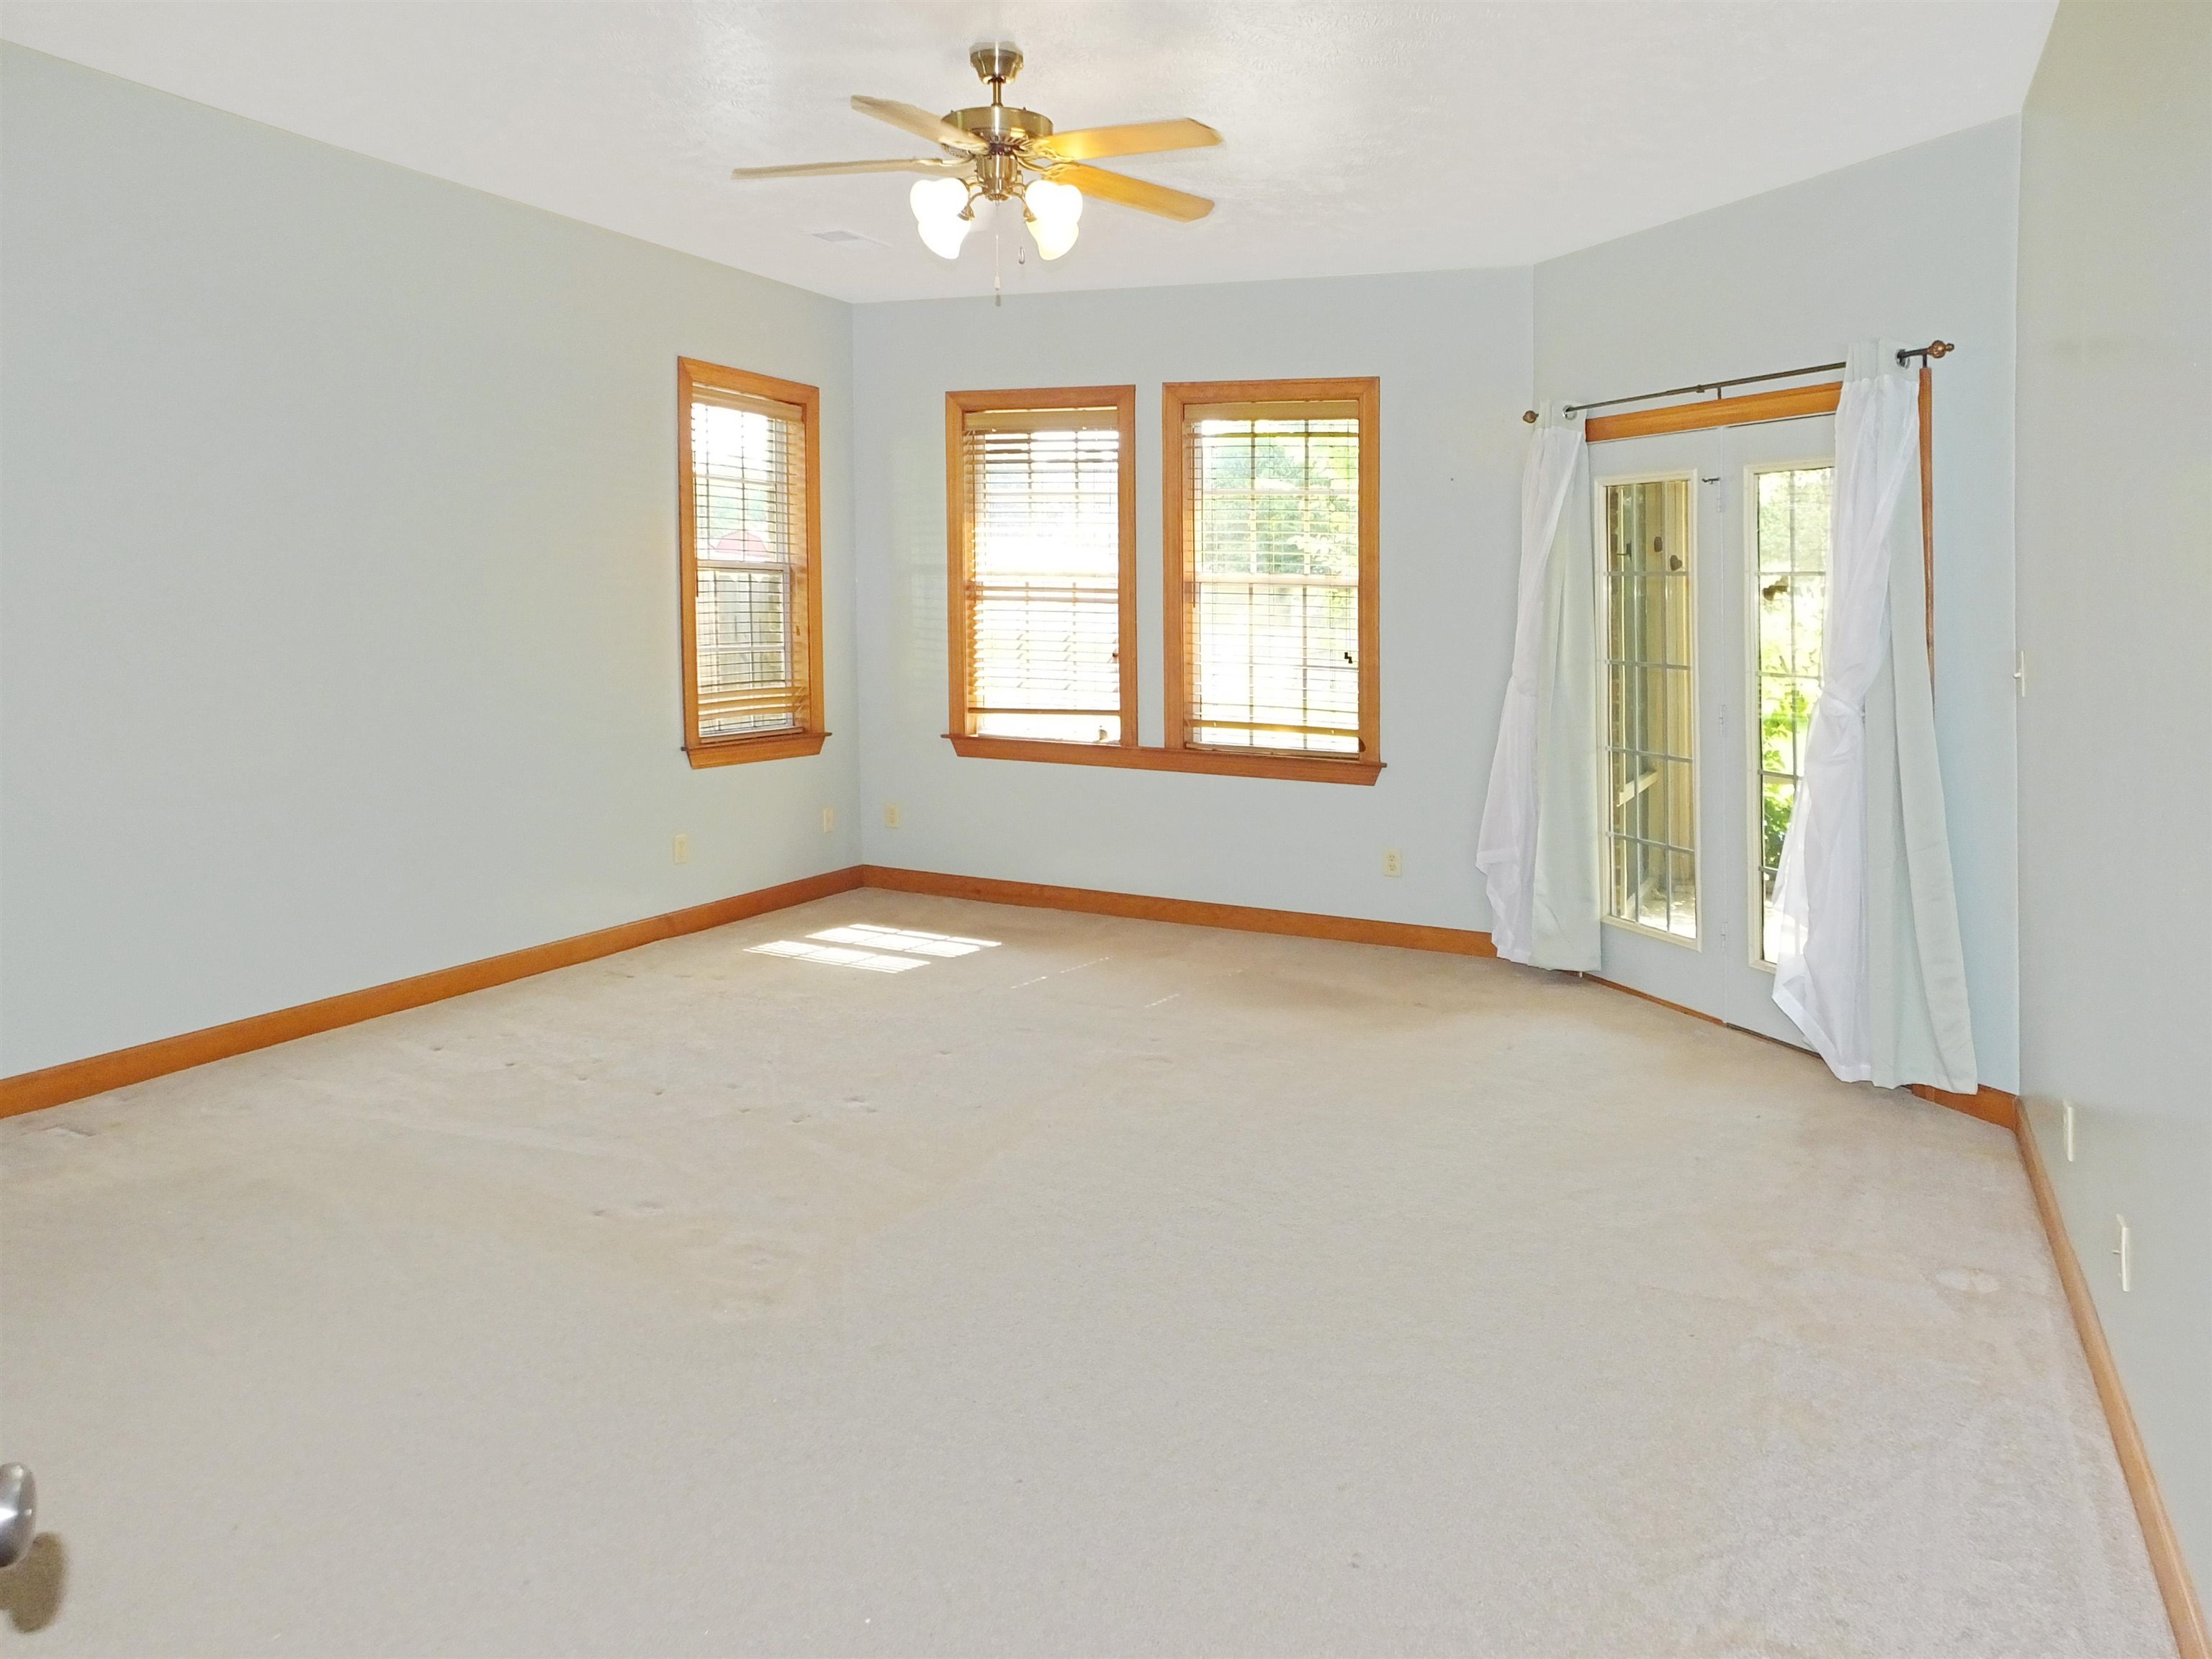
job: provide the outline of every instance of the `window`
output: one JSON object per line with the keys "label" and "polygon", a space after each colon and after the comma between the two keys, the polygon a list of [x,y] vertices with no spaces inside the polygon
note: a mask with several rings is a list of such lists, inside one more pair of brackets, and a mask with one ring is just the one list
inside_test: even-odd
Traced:
{"label": "window", "polygon": [[679,362],[679,552],[684,745],[693,767],[818,753],[823,744],[820,576],[818,561],[818,392],[813,387],[682,358]]}
{"label": "window", "polygon": [[1378,381],[1364,380],[1170,385],[1164,388],[1167,474],[1165,541],[1167,747],[1288,764],[1277,775],[1324,776],[1330,768],[1379,771]]}
{"label": "window", "polygon": [[1689,943],[1698,938],[1695,732],[1692,507],[1690,478],[1677,477],[1604,483],[1599,500],[1604,606],[1607,888],[1607,918]]}
{"label": "window", "polygon": [[1822,465],[1754,471],[1755,706],[1759,711],[1756,763],[1761,961],[1778,961],[1780,934],[1775,902],[1779,861],[1802,769],[1803,752],[1819,696],[1826,599],[1832,466]]}
{"label": "window", "polygon": [[1103,386],[1036,391],[950,393],[947,402],[951,736],[1000,741],[979,752],[1019,756],[1007,743],[1133,747],[1137,742],[1134,657],[1134,387]]}

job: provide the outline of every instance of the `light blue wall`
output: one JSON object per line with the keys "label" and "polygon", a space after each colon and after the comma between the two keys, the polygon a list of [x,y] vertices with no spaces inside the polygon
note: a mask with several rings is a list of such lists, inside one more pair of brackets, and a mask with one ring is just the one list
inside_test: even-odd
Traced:
{"label": "light blue wall", "polygon": [[2018,122],[2008,120],[1966,131],[1538,265],[1534,278],[1537,389],[1543,398],[1574,402],[1839,360],[1851,340],[1882,336],[1922,343],[1938,336],[1960,346],[1936,372],[1935,430],[1937,728],[1978,1060],[1984,1085],[2016,1089],[2018,1050],[2013,643],[2013,424]]}
{"label": "light blue wall", "polygon": [[[2021,258],[2019,629],[2030,672],[2021,717],[2023,1085],[2059,1201],[2200,1594],[2212,1592],[2212,872],[2203,846],[2212,814],[2212,9],[2199,3],[2080,4],[2061,5],[2024,116]],[[2113,1252],[2119,1214],[2129,1218],[2134,1253],[2133,1289],[2121,1291]],[[2075,1160],[2063,1157],[2062,1100],[2076,1109]]]}
{"label": "light blue wall", "polygon": [[[1867,335],[1960,342],[1936,376],[1938,713],[1983,1075],[2025,1091],[2047,1148],[2063,1096],[2080,1109],[2081,1158],[2052,1174],[2199,1582],[2212,1581],[2212,889],[2194,842],[2212,815],[2203,753],[2212,620],[2211,14],[2199,5],[2066,3],[2024,119],[1966,132],[1527,270],[852,307],[332,149],[16,48],[0,49],[0,1073],[24,1071],[867,860],[915,867],[1466,927],[1488,925],[1471,856],[1510,645],[1522,408],[1831,359]],[[1346,374],[1383,380],[1383,778],[1373,789],[957,759],[945,742],[943,392],[957,386],[1137,383],[1142,733],[1160,739],[1159,383]],[[821,386],[830,744],[821,757],[693,773],[680,755],[676,662],[673,360],[696,356]],[[2014,367],[2016,247],[2021,344],[2019,633],[2030,654],[2015,810]],[[2117,1212],[2135,1226],[2137,1287],[2119,1292],[2107,1252]]]}
{"label": "light blue wall", "polygon": [[[855,861],[855,708],[850,684],[849,313],[842,304],[482,195],[10,46],[0,57],[0,1072],[35,1068],[705,901]],[[692,772],[679,750],[675,530],[675,358],[684,353],[821,386],[830,744],[821,757]],[[691,836],[693,861],[673,865],[671,836]],[[841,807],[841,833],[820,833],[823,805]]]}
{"label": "light blue wall", "polygon": [[[4,1068],[18,1071],[615,922],[855,860],[1480,929],[1489,923],[1472,854],[1510,647],[1523,410],[1535,389],[1586,397],[1832,356],[1859,333],[1959,338],[1939,390],[1940,693],[1978,1018],[1989,1080],[2008,1085],[2014,1050],[2010,612],[2012,125],[1978,130],[1539,268],[848,307],[381,165],[12,48],[6,55],[4,738]],[[1139,681],[1146,741],[1161,737],[1158,389],[1162,380],[1344,374],[1382,379],[1382,778],[1374,788],[957,759],[945,742],[942,394],[952,387],[1133,381],[1139,387]],[[690,773],[677,750],[671,365],[684,352],[822,385],[832,744],[820,759]],[[669,862],[677,831],[693,836],[694,863]]]}
{"label": "light blue wall", "polygon": [[[1522,434],[1530,369],[1528,277],[1524,270],[1282,282],[1016,298],[867,306],[855,311],[855,522],[860,563],[860,673],[868,860],[907,867],[1477,929],[1488,924],[1472,853],[1510,641]],[[1163,381],[1374,374],[1382,380],[1382,778],[1373,787],[957,758],[945,738],[947,702],[944,398],[948,390],[1132,382],[1137,386],[1141,735],[1151,744],[1162,738],[1160,390]],[[1382,875],[1384,848],[1402,851],[1404,875]],[[885,829],[880,808],[899,805],[902,827]]]}
{"label": "light blue wall", "polygon": [[[2008,121],[1523,270],[1298,282],[857,308],[857,489],[867,856],[878,863],[1468,927],[1488,926],[1472,850],[1510,651],[1522,410],[1533,395],[1589,398],[1836,358],[1850,339],[1878,333],[1959,340],[1963,349],[1942,366],[1936,401],[1940,726],[1984,1080],[2007,1089],[2016,1084],[2011,544],[2013,278],[2018,129]],[[1383,777],[1376,790],[957,759],[945,741],[943,392],[954,387],[1134,381],[1139,387],[1139,617],[1144,739],[1160,738],[1158,385],[1163,380],[1359,374],[1383,378]],[[1380,875],[1382,848],[1405,851],[1404,878]],[[883,827],[886,802],[901,805],[902,829]]]}

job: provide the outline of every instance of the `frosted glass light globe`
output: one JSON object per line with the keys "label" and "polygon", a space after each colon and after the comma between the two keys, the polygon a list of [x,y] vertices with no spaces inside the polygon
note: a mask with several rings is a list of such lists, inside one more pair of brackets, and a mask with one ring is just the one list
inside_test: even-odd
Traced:
{"label": "frosted glass light globe", "polygon": [[951,178],[932,178],[917,180],[908,195],[921,240],[932,252],[946,259],[957,258],[967,235],[974,228],[975,220],[962,216],[967,204],[968,192],[964,183]]}
{"label": "frosted glass light globe", "polygon": [[1077,187],[1040,179],[1026,187],[1026,201],[1030,215],[1028,228],[1042,258],[1050,261],[1061,256],[1077,241],[1084,198]]}

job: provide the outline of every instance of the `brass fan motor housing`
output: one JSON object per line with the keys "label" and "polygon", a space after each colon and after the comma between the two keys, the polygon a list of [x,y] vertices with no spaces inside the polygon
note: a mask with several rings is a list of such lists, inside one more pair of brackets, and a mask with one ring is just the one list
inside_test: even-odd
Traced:
{"label": "brass fan motor housing", "polygon": [[1054,130],[1050,119],[1034,111],[996,104],[949,112],[946,124],[971,133],[988,146],[974,158],[977,186],[987,199],[1003,202],[1021,187],[1023,161],[1030,143],[1048,137]]}
{"label": "brass fan motor housing", "polygon": [[989,143],[1013,143],[1047,137],[1054,131],[1051,120],[1037,112],[1001,105],[992,105],[951,111],[945,118],[947,123]]}
{"label": "brass fan motor housing", "polygon": [[981,43],[971,48],[969,61],[976,74],[991,89],[991,104],[949,112],[945,123],[984,141],[987,148],[975,157],[975,186],[987,199],[998,202],[1021,192],[1023,155],[1030,143],[1052,134],[1053,123],[1037,112],[1003,105],[1003,87],[1017,76],[1024,62],[1022,52],[1010,41]]}

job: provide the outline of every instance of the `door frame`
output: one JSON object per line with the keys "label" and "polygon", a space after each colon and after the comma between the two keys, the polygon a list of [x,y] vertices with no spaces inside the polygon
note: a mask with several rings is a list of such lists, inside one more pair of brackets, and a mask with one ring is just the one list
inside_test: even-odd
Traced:
{"label": "door frame", "polygon": [[[1738,1030],[1804,1048],[1804,1037],[1771,1000],[1774,967],[1764,960],[1765,908],[1763,874],[1763,736],[1760,719],[1758,479],[1767,471],[1834,466],[1832,416],[1818,410],[1781,420],[1635,434],[1607,441],[1624,446],[1615,466],[1592,457],[1588,486],[1597,592],[1594,596],[1599,729],[1596,761],[1601,809],[1597,853],[1603,872],[1599,979]],[[1608,489],[1623,484],[1685,478],[1692,492],[1687,594],[1692,621],[1689,689],[1694,715],[1691,793],[1697,877],[1694,939],[1613,915],[1609,613],[1612,603],[1607,515]],[[1711,653],[1741,653],[1729,661]]]}

